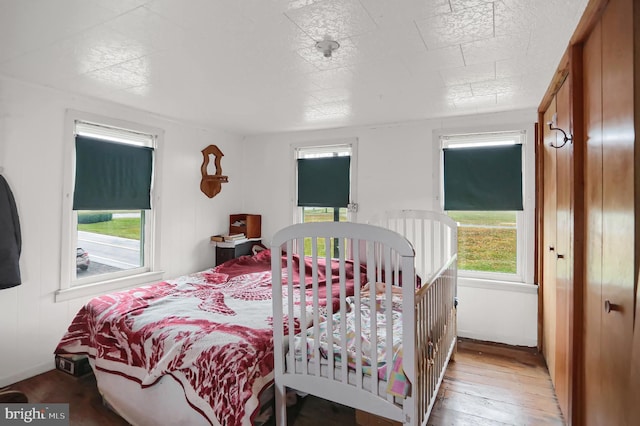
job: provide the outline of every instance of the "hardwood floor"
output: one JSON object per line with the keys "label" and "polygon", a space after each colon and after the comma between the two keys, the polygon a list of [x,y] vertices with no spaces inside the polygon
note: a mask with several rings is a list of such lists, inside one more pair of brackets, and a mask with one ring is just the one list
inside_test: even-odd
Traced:
{"label": "hardwood floor", "polygon": [[81,426],[127,425],[127,422],[103,405],[101,396],[98,392],[94,375],[89,374],[76,378],[58,370],[53,370],[9,386],[10,388],[22,391],[27,395],[30,403],[69,403],[70,424]]}
{"label": "hardwood floor", "polygon": [[[564,425],[547,369],[542,356],[534,350],[460,339],[456,360],[449,365],[428,425],[439,426],[449,425],[462,426],[515,425]],[[126,425],[127,423],[103,405],[92,375],[76,378],[54,370],[15,384],[10,387],[25,392],[32,403],[47,402],[68,402],[70,406],[71,425]],[[301,398],[296,406],[290,408],[289,423],[296,426],[355,425],[355,413],[353,409],[312,397]]]}

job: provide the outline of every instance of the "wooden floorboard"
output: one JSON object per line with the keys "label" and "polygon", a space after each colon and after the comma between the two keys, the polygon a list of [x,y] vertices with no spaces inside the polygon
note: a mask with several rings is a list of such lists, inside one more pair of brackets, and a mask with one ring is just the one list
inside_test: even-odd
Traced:
{"label": "wooden floorboard", "polygon": [[[453,425],[458,426],[533,425],[564,425],[544,359],[533,349],[460,339],[455,362],[450,363],[428,424],[432,426]],[[127,425],[125,421],[104,406],[96,387],[95,378],[90,374],[77,379],[58,370],[54,370],[15,384],[11,388],[24,391],[33,403],[47,403],[64,402],[70,404],[70,424],[86,426],[103,425]],[[296,426],[355,425],[355,413],[353,409],[309,396],[305,398],[300,398],[298,403],[289,409],[289,423]],[[274,425],[272,420],[267,426]]]}

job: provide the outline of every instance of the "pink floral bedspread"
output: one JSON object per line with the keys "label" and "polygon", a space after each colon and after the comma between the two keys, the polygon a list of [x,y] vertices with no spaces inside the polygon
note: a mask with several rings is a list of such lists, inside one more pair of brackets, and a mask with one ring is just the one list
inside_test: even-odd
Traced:
{"label": "pink floral bedspread", "polygon": [[[266,250],[254,256],[235,259],[213,269],[134,289],[93,298],[79,311],[54,353],[86,354],[93,358],[97,369],[120,375],[137,382],[143,387],[153,386],[164,375],[172,375],[183,387],[187,401],[213,425],[249,425],[259,410],[259,393],[273,382],[273,324],[270,251]],[[340,290],[335,286],[332,293],[335,304]],[[299,302],[299,291],[292,296]],[[347,275],[353,277],[352,265]],[[346,293],[354,294],[352,285]],[[305,279],[305,288],[310,285]],[[297,275],[293,280],[299,282]]]}

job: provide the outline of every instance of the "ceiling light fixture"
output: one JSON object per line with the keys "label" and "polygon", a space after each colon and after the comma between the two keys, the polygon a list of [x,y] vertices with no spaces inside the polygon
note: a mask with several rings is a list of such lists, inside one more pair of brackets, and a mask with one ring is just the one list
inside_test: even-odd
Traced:
{"label": "ceiling light fixture", "polygon": [[333,51],[337,50],[340,46],[338,42],[335,41],[328,38],[325,39],[316,43],[316,48],[323,53],[324,58],[331,58]]}

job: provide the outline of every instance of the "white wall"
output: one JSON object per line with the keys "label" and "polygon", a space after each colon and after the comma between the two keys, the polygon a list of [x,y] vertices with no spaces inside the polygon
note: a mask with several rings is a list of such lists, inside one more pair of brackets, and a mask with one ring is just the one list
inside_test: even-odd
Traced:
{"label": "white wall", "polygon": [[[60,286],[63,163],[63,128],[66,109],[73,109],[161,128],[165,130],[162,163],[158,165],[161,177],[160,214],[157,225],[161,240],[161,266],[168,278],[214,266],[214,251],[208,243],[209,236],[227,230],[229,214],[240,210],[242,206],[242,145],[240,136],[174,121],[117,105],[23,84],[12,80],[0,79],[0,165],[16,199],[23,237],[22,254],[20,261],[23,285],[0,291],[0,387],[53,368],[53,350],[84,300],[54,303],[54,293]],[[211,200],[199,191],[201,158],[201,150],[210,144],[216,144],[225,155],[222,161],[223,172],[230,177],[220,193]]]}
{"label": "white wall", "polygon": [[[438,209],[436,180],[438,175],[434,167],[434,156],[437,151],[434,147],[433,132],[442,129],[449,129],[474,131],[515,130],[514,126],[528,123],[531,131],[537,118],[535,110],[513,112],[374,126],[253,136],[245,138],[245,167],[244,209],[249,212],[263,214],[262,232],[265,243],[279,229],[292,223],[293,201],[292,178],[293,162],[290,144],[304,142],[358,137],[358,194],[359,212],[356,221],[363,222],[376,213],[391,209]],[[516,345],[533,346],[537,345],[537,288],[530,282],[526,285],[502,285],[486,289],[484,283],[459,280],[459,332],[461,336]],[[534,144],[533,131],[527,143]],[[533,256],[533,240],[531,240],[529,253]]]}

